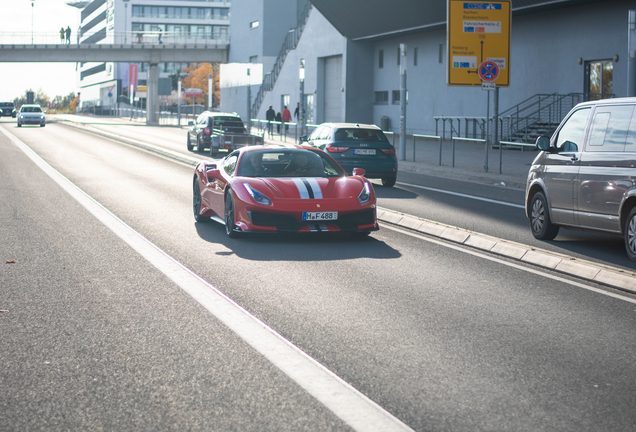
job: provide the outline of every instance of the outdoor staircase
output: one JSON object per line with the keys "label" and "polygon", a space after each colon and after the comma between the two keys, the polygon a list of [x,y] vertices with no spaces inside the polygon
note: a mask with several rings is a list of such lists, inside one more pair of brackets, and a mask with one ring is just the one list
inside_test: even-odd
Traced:
{"label": "outdoor staircase", "polygon": [[266,92],[272,90],[281,71],[286,57],[290,50],[294,50],[297,46],[310,14],[312,7],[311,3],[307,2],[301,14],[296,27],[288,32],[283,43],[278,56],[270,73],[264,75],[262,84],[255,96],[251,111],[251,116],[256,116],[263,102]]}
{"label": "outdoor staircase", "polygon": [[[592,100],[616,97],[612,94],[571,93],[565,94],[552,93],[554,94],[537,94],[504,111],[499,114],[500,140],[515,142],[534,143],[538,136],[551,136],[562,120],[573,107],[582,102]],[[494,128],[491,128],[491,139],[494,139]]]}

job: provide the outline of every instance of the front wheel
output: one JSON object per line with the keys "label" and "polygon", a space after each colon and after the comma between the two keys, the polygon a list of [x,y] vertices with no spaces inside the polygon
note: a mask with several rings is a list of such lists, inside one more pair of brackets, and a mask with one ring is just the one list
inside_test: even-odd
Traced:
{"label": "front wheel", "polygon": [[543,192],[536,192],[532,198],[531,207],[530,223],[533,236],[540,240],[553,240],[557,235],[559,230],[559,226],[555,225],[551,222],[546,198]]}
{"label": "front wheel", "polygon": [[383,186],[388,187],[392,187],[394,186],[396,182],[396,178],[394,177],[387,177],[381,179],[382,183]]}
{"label": "front wheel", "polygon": [[225,218],[224,216],[226,233],[229,238],[235,238],[239,235],[235,230],[235,209],[232,191],[230,189],[225,196]]}
{"label": "front wheel", "polygon": [[45,124],[42,124],[39,126],[44,127],[45,127]]}
{"label": "front wheel", "polygon": [[201,140],[199,136],[197,136],[197,152],[201,153],[204,152],[205,148],[201,143]]}
{"label": "front wheel", "polygon": [[200,223],[206,222],[210,219],[205,217],[200,214],[201,206],[201,195],[199,183],[197,176],[195,176],[193,183],[193,210],[195,221]]}
{"label": "front wheel", "polygon": [[633,261],[636,261],[636,208],[633,208],[630,212],[627,219],[625,224],[624,235],[625,246],[628,257]]}
{"label": "front wheel", "polygon": [[20,123],[17,123],[17,126],[18,128],[22,126]]}

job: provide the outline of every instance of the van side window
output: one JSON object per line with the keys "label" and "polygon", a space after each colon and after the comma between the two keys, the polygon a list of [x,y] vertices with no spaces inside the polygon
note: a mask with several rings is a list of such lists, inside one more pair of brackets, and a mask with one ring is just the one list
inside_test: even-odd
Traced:
{"label": "van side window", "polygon": [[624,151],[627,152],[636,152],[636,111],[632,116],[632,117],[627,135],[625,148]]}
{"label": "van side window", "polygon": [[577,111],[572,114],[560,130],[557,139],[556,147],[558,152],[576,152],[582,149],[583,140],[583,136],[591,110],[590,108],[585,108]]}
{"label": "van side window", "polygon": [[634,110],[634,106],[604,106],[596,108],[588,141],[587,151],[592,152],[623,152],[625,147],[626,139],[631,117]]}

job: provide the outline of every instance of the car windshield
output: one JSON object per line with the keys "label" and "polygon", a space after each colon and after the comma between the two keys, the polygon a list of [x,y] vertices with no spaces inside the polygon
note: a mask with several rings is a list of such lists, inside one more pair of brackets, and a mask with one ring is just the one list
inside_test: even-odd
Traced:
{"label": "car windshield", "polygon": [[13,108],[13,103],[9,102],[0,102],[0,107],[6,108],[4,107],[9,107]]}
{"label": "car windshield", "polygon": [[38,106],[24,106],[21,108],[21,112],[34,113],[41,113],[42,111],[40,107]]}
{"label": "car windshield", "polygon": [[335,141],[356,141],[379,142],[388,142],[387,138],[381,130],[373,129],[351,128],[341,128],[336,131],[335,136]]}
{"label": "car windshield", "polygon": [[239,163],[238,175],[249,177],[338,177],[346,175],[340,166],[331,159],[328,155],[313,151],[300,149],[269,150],[251,151],[244,153]]}

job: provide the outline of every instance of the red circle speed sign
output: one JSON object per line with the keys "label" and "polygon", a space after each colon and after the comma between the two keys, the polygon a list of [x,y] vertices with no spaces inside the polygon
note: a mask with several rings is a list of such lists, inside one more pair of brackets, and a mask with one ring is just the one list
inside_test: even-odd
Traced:
{"label": "red circle speed sign", "polygon": [[481,79],[486,82],[490,82],[494,81],[499,77],[500,69],[496,63],[492,61],[484,61],[479,65],[478,70],[478,74]]}

